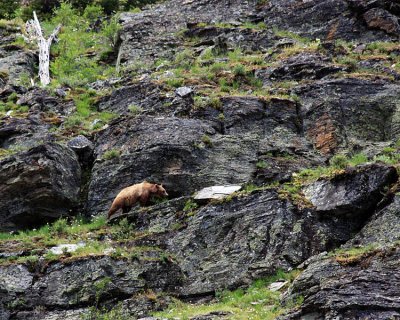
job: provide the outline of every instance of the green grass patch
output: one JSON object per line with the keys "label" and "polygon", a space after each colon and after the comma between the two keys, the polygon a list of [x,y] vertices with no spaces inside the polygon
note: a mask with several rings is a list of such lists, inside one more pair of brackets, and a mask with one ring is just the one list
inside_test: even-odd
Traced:
{"label": "green grass patch", "polygon": [[[147,252],[152,251],[151,257],[155,261],[162,261],[164,252],[157,247],[132,246],[128,243],[137,238],[145,236],[145,233],[137,232],[134,226],[124,219],[119,224],[113,225],[107,225],[105,217],[99,217],[89,221],[83,218],[78,217],[68,222],[64,217],[51,224],[47,224],[37,229],[22,231],[15,233],[0,233],[0,250],[4,252],[11,250],[13,252],[21,250],[30,251],[30,255],[24,256],[13,256],[6,258],[0,259],[0,265],[4,265],[20,263],[29,265],[33,265],[43,259],[48,262],[57,261],[65,261],[83,258],[89,256],[103,256],[107,254],[116,259],[146,259]],[[72,252],[66,251],[59,255],[53,253],[47,250],[51,247],[62,244],[77,244],[81,242],[85,245]],[[111,242],[103,242],[104,235],[110,236]]]}
{"label": "green grass patch", "polygon": [[155,313],[154,316],[169,319],[189,319],[196,316],[205,315],[212,312],[226,312],[229,314],[228,319],[247,319],[262,320],[275,319],[292,308],[298,307],[302,302],[301,298],[284,306],[280,304],[280,296],[281,292],[278,291],[274,292],[268,289],[268,286],[275,281],[282,280],[292,282],[300,272],[296,270],[288,273],[279,270],[276,275],[265,279],[255,281],[248,289],[238,289],[234,291],[223,291],[217,294],[215,302],[207,304],[196,304],[184,303],[178,300],[174,300],[174,302],[166,311]]}
{"label": "green grass patch", "polygon": [[109,160],[120,157],[121,153],[119,150],[115,149],[110,149],[112,150],[109,150],[105,152],[104,153],[102,158],[106,160]]}

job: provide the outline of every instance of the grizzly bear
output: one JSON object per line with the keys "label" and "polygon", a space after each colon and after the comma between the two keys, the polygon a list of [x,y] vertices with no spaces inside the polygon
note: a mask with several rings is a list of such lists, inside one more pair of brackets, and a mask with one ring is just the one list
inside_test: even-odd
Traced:
{"label": "grizzly bear", "polygon": [[157,184],[153,184],[146,181],[141,182],[143,183],[136,184],[125,188],[121,190],[114,200],[108,212],[108,219],[120,209],[122,209],[122,212],[125,213],[129,212],[132,207],[138,202],[139,202],[141,206],[145,206],[148,202],[151,196],[162,197],[167,197],[168,195],[166,191],[162,185]]}

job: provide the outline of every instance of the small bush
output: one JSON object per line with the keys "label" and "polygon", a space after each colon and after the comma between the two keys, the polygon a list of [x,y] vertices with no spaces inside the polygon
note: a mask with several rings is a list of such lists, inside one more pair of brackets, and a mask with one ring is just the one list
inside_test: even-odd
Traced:
{"label": "small bush", "polygon": [[198,204],[191,199],[187,200],[184,206],[183,211],[187,213],[191,212],[196,209],[198,208]]}
{"label": "small bush", "polygon": [[64,125],[66,128],[77,127],[75,126],[80,126],[83,124],[84,120],[82,116],[78,114],[74,114],[76,115],[71,115],[64,121]]}
{"label": "small bush", "polygon": [[131,113],[137,115],[135,114],[140,114],[143,110],[142,108],[138,106],[133,104],[134,105],[130,105],[128,108]]}
{"label": "small bush", "polygon": [[193,52],[187,49],[183,51],[176,54],[175,59],[175,63],[177,67],[180,67],[185,69],[186,70],[190,69],[194,62]]}
{"label": "small bush", "polygon": [[103,154],[103,159],[108,160],[109,160],[120,157],[120,151],[116,149],[112,149],[107,151]]}
{"label": "small bush", "polygon": [[382,151],[382,153],[386,155],[390,155],[396,152],[397,150],[397,149],[390,147],[385,147]]}
{"label": "small bush", "polygon": [[113,50],[116,48],[118,32],[120,31],[121,27],[121,26],[118,22],[118,18],[117,16],[113,16],[109,21],[105,21],[103,24],[103,30],[102,32],[103,34],[107,40],[109,45]]}
{"label": "small bush", "polygon": [[258,161],[256,164],[256,167],[259,169],[265,169],[268,165],[264,160],[260,160],[262,161]]}
{"label": "small bush", "polygon": [[203,135],[201,141],[202,139],[202,141],[206,146],[211,147],[212,147],[213,144],[211,138],[207,135]]}
{"label": "small bush", "polygon": [[233,72],[235,76],[245,76],[247,73],[244,65],[240,64],[238,64],[234,67]]}
{"label": "small bush", "polygon": [[219,97],[215,96],[211,96],[209,99],[209,103],[212,108],[219,110],[221,110],[223,105]]}
{"label": "small bush", "polygon": [[206,98],[201,96],[194,96],[194,108],[199,109],[201,109],[206,108],[207,104]]}
{"label": "small bush", "polygon": [[359,153],[354,155],[350,158],[349,163],[350,165],[355,166],[368,162],[368,158],[365,154],[361,153]]}
{"label": "small bush", "polygon": [[67,220],[63,218],[60,218],[60,219],[56,221],[51,225],[50,230],[52,234],[60,235],[61,234],[66,233],[66,232],[68,225]]}
{"label": "small bush", "polygon": [[182,86],[183,86],[184,83],[184,79],[182,78],[171,78],[166,80],[167,85],[172,86],[170,87],[178,88]]}
{"label": "small bush", "polygon": [[0,19],[11,19],[15,17],[15,12],[19,6],[19,1],[13,0],[1,0],[0,5]]}
{"label": "small bush", "polygon": [[346,156],[338,154],[332,157],[329,162],[331,166],[338,169],[342,169],[346,168],[348,164],[348,160]]}

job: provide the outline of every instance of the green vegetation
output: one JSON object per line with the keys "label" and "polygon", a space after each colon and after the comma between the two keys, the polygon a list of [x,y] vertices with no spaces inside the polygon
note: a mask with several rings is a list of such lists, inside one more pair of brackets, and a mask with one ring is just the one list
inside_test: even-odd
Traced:
{"label": "green vegetation", "polygon": [[141,113],[143,110],[142,108],[134,104],[133,104],[128,107],[128,108],[131,113],[136,115]]}
{"label": "green vegetation", "polygon": [[[32,270],[37,263],[57,261],[68,261],[89,256],[103,256],[108,254],[115,259],[148,259],[146,252],[152,251],[152,260],[162,261],[165,253],[157,247],[133,246],[129,244],[132,240],[146,236],[146,233],[136,232],[134,226],[124,219],[117,225],[107,225],[104,217],[96,218],[90,221],[78,217],[70,221],[64,218],[58,220],[51,224],[47,224],[38,229],[27,231],[20,231],[16,234],[4,233],[0,233],[0,250],[3,252],[23,250],[30,253],[30,255],[24,256],[12,256],[0,259],[0,265],[22,263],[32,267]],[[48,250],[48,248],[62,244],[76,244],[84,242],[84,246],[79,247],[76,251],[72,252],[65,251],[60,255],[55,254]],[[102,240],[104,235],[108,235],[112,241],[107,243]]]}
{"label": "green vegetation", "polygon": [[[270,96],[266,90],[261,90],[263,85],[260,79],[255,78],[253,68],[261,68],[266,66],[262,53],[256,53],[249,55],[245,54],[238,48],[228,53],[215,51],[211,48],[207,48],[197,56],[193,51],[188,49],[176,55],[175,60],[171,64],[163,63],[158,66],[158,71],[153,73],[154,78],[172,88],[179,87],[184,85],[197,86],[201,86],[196,99],[195,96],[195,107],[200,108],[210,105],[218,109],[221,105],[218,98],[226,94],[233,95],[246,95],[249,90],[254,91],[254,95],[261,96]],[[163,77],[166,68],[173,73],[172,77]]]}
{"label": "green vegetation", "polygon": [[383,256],[389,254],[395,250],[399,247],[400,243],[398,240],[394,242],[389,244],[384,245],[377,243],[372,243],[364,246],[360,246],[348,248],[340,248],[335,250],[329,254],[329,257],[334,258],[339,264],[344,265],[355,265],[362,262],[367,260],[371,257],[377,255]]}
{"label": "green vegetation", "polygon": [[[62,2],[62,0],[45,0],[47,1],[39,0],[21,1],[15,0],[2,0],[0,4],[0,19],[4,18],[9,19],[13,18],[17,16],[25,20],[32,18],[32,12],[35,11],[40,15],[48,19],[51,17],[52,12],[58,8]],[[115,12],[121,11],[138,10],[145,5],[158,2],[160,0],[69,0],[69,2],[73,8],[79,12],[83,12],[88,6],[92,6],[94,5],[99,6],[101,14],[109,15]]]}
{"label": "green vegetation", "polygon": [[267,168],[268,164],[263,160],[261,160],[256,163],[256,167],[259,169],[263,169]]}
{"label": "green vegetation", "polygon": [[103,159],[108,160],[109,160],[120,157],[121,153],[119,150],[115,149],[113,149],[106,151],[103,155]]}
{"label": "green vegetation", "polygon": [[[60,7],[55,10],[53,18],[46,24],[44,24],[45,28],[51,30],[57,25],[61,23],[63,27],[59,35],[59,40],[57,44],[52,47],[52,54],[56,57],[51,61],[50,68],[53,75],[54,75],[56,84],[67,85],[71,87],[81,86],[94,81],[102,77],[106,77],[112,74],[113,68],[107,67],[100,65],[98,59],[105,50],[112,50],[115,44],[115,36],[119,27],[114,17],[108,22],[103,23],[103,28],[101,32],[89,31],[93,22],[101,13],[101,8],[97,6],[88,6],[82,14],[69,3],[63,2]],[[97,56],[97,59],[92,56]]]}
{"label": "green vegetation", "polygon": [[15,103],[16,101],[12,96],[11,94],[7,99],[7,102],[4,102],[0,101],[0,116],[4,116],[7,112],[11,111],[11,115],[14,117],[26,117],[26,116],[29,111],[29,107],[25,105],[18,105]]}
{"label": "green vegetation", "polygon": [[121,303],[120,305],[119,303],[118,305],[110,310],[106,310],[108,309],[104,308],[93,307],[89,308],[89,312],[84,314],[81,316],[81,320],[94,320],[92,319],[101,320],[128,320],[132,319],[132,317],[128,315],[124,314]]}
{"label": "green vegetation", "polygon": [[191,216],[195,214],[197,207],[198,209],[198,204],[191,199],[187,200],[184,206],[183,211],[185,212],[186,216]]}
{"label": "green vegetation", "polygon": [[344,155],[340,155],[340,154],[332,157],[329,162],[332,167],[336,169],[344,169],[346,168],[348,164],[348,160],[346,156]]}
{"label": "green vegetation", "polygon": [[273,28],[273,33],[274,31],[275,35],[283,38],[289,38],[297,41],[303,44],[308,44],[312,41],[308,38],[302,37],[295,33],[286,30],[276,29],[278,28]]}
{"label": "green vegetation", "polygon": [[176,299],[173,304],[165,311],[156,313],[154,316],[169,319],[188,319],[197,316],[219,311],[227,312],[229,315],[228,319],[246,319],[263,320],[274,319],[291,309],[299,306],[303,302],[301,297],[296,301],[289,303],[283,307],[280,302],[280,291],[273,292],[267,288],[270,284],[278,280],[292,282],[300,272],[296,270],[288,273],[279,270],[276,275],[262,280],[258,280],[247,289],[238,289],[234,291],[225,291],[218,293],[214,302],[207,304],[196,304],[184,303]]}
{"label": "green vegetation", "polygon": [[212,147],[213,145],[211,138],[207,135],[203,135],[201,139],[201,140],[204,144],[205,145],[208,147]]}

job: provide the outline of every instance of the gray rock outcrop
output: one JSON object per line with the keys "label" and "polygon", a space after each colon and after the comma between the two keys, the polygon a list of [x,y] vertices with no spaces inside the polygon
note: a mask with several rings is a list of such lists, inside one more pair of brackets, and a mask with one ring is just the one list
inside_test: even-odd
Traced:
{"label": "gray rock outcrop", "polygon": [[0,207],[0,229],[8,230],[38,226],[48,221],[52,221],[64,215],[68,215],[71,209],[77,204],[80,186],[81,172],[77,157],[72,150],[55,143],[50,143],[35,147],[23,153],[0,160],[0,192],[1,196]]}

